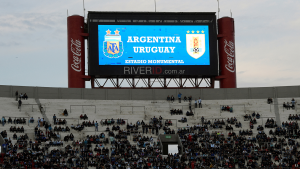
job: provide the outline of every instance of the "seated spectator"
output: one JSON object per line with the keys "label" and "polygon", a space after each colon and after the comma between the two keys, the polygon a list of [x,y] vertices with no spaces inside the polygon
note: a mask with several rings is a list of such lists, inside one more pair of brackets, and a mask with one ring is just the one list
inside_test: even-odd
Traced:
{"label": "seated spectator", "polygon": [[187,122],[187,118],[186,117],[182,117],[181,120],[181,122]]}
{"label": "seated spectator", "polygon": [[[226,128],[226,130],[233,130],[233,128],[230,124],[230,127],[227,123]],[[231,134],[231,133],[230,132],[230,134]]]}
{"label": "seated spectator", "polygon": [[191,112],[187,111],[186,114],[186,116],[193,116],[194,115],[192,111]]}
{"label": "seated spectator", "polygon": [[30,123],[33,123],[34,121],[33,117],[30,118]]}
{"label": "seated spectator", "polygon": [[291,107],[288,101],[286,104],[287,111],[288,110],[291,108]]}
{"label": "seated spectator", "polygon": [[272,104],[273,102],[272,98],[269,97],[267,100],[268,105],[269,104]]}
{"label": "seated spectator", "polygon": [[184,98],[184,102],[187,101],[187,97],[185,95]]}
{"label": "seated spectator", "polygon": [[25,100],[29,99],[28,98],[27,94],[26,93],[21,97]]}
{"label": "seated spectator", "polygon": [[171,96],[171,100],[173,103],[175,99],[173,95]]}
{"label": "seated spectator", "polygon": [[169,94],[167,97],[167,101],[170,101],[171,100]]}
{"label": "seated spectator", "polygon": [[64,116],[68,116],[68,113],[66,108],[63,113]]}
{"label": "seated spectator", "polygon": [[221,110],[224,111],[226,110],[225,106],[222,106]]}
{"label": "seated spectator", "polygon": [[14,132],[13,139],[17,139],[17,137],[16,132],[15,134]]}
{"label": "seated spectator", "polygon": [[12,125],[12,121],[11,117],[9,117],[8,121],[8,125],[10,122]]}
{"label": "seated spectator", "polygon": [[84,121],[85,120],[89,119],[88,118],[86,114],[83,116]]}
{"label": "seated spectator", "polygon": [[260,118],[260,114],[258,112],[256,115],[257,120],[258,119]]}
{"label": "seated spectator", "polygon": [[287,103],[283,102],[283,107],[288,109],[286,104]]}

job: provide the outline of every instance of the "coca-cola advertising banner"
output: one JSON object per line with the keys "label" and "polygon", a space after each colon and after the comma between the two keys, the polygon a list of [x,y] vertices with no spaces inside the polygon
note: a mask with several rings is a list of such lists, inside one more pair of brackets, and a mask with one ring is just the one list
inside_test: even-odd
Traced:
{"label": "coca-cola advertising banner", "polygon": [[76,15],[74,15],[68,17],[68,66],[68,87],[71,88],[85,88],[85,79],[84,81],[83,77],[85,74],[85,64],[84,39],[82,35],[81,34],[85,31],[83,30],[84,24],[84,18],[80,16]]}
{"label": "coca-cola advertising banner", "polygon": [[219,56],[220,74],[222,78],[220,80],[220,87],[223,88],[236,88],[237,84],[236,75],[236,63],[235,42],[234,22],[233,18],[228,17],[224,17],[218,20],[219,30],[219,35],[220,35],[218,40],[219,48]]}
{"label": "coca-cola advertising banner", "polygon": [[73,40],[71,37],[71,44],[70,48],[73,55],[73,63],[71,63],[71,67],[74,71],[79,72],[81,72],[82,68],[81,67],[81,57],[82,59],[81,50],[81,42],[78,40]]}
{"label": "coca-cola advertising banner", "polygon": [[[116,20],[109,20],[111,23],[103,22],[106,18],[101,18],[102,14],[101,12],[94,15],[89,12],[89,17],[94,19],[88,19],[88,29],[89,33],[88,44],[88,69],[89,75],[96,77],[120,76],[178,76],[185,77],[218,76],[218,70],[217,41],[216,18],[215,13],[209,13],[203,16],[199,13],[191,15],[187,18],[186,14],[177,14],[172,15],[164,13],[135,13],[131,16],[120,13],[105,13],[106,16],[118,18],[123,18],[121,23]],[[151,17],[169,19],[176,17],[181,18],[190,19],[199,19],[203,18],[206,22],[199,20],[199,22],[189,22],[183,21],[179,23],[155,22],[133,22],[137,19],[146,18],[151,20]]]}
{"label": "coca-cola advertising banner", "polygon": [[227,63],[225,63],[225,68],[230,72],[234,73],[235,71],[235,46],[233,42],[234,41],[227,41],[225,38],[224,40],[224,51],[227,55]]}

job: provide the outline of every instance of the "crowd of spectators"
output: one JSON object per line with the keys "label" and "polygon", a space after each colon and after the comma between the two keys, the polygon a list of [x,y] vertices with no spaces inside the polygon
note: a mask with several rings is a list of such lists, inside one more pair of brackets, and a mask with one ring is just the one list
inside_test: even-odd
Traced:
{"label": "crowd of spectators", "polygon": [[233,111],[233,107],[231,107],[227,105],[228,106],[222,106],[221,110],[224,111],[228,111],[232,113]]}
{"label": "crowd of spectators", "polygon": [[[100,125],[105,125],[106,130],[99,134],[87,135],[78,140],[74,137],[73,132],[82,130],[86,127],[98,127],[97,121],[85,121],[89,119],[86,114],[79,117],[83,121],[79,124],[68,127],[65,119],[58,119],[54,113],[53,120],[55,125],[53,129],[51,125],[44,121],[42,125],[38,125],[34,128],[35,134],[35,139],[30,139],[24,131],[22,124],[22,119],[16,119],[8,118],[8,123],[13,123],[17,126],[11,126],[9,132],[13,133],[13,140],[17,140],[15,144],[8,136],[6,130],[2,131],[1,134],[5,141],[3,145],[4,152],[3,165],[4,168],[67,168],[82,168],[95,167],[99,169],[105,168],[110,169],[129,169],[134,168],[147,169],[151,168],[182,169],[209,168],[294,168],[300,166],[300,152],[298,149],[299,144],[296,139],[300,138],[300,131],[297,121],[300,117],[296,114],[288,117],[289,122],[282,122],[281,126],[278,126],[273,118],[267,119],[263,125],[257,125],[257,134],[253,134],[252,130],[257,123],[255,120],[260,118],[260,114],[253,112],[252,114],[244,115],[244,120],[249,121],[250,125],[250,129],[245,129],[241,122],[235,117],[208,119],[202,116],[197,125],[189,125],[187,122],[187,117],[182,117],[180,121],[186,123],[185,127],[178,128],[175,131],[172,119],[164,119],[162,116],[150,118],[149,122],[144,119],[139,120],[134,123],[126,123],[124,119],[104,119],[100,121]],[[161,129],[164,134],[178,134],[182,144],[178,146],[178,153],[170,154],[163,156],[161,149],[161,143],[159,139],[154,139],[155,135],[159,135]],[[128,139],[128,135],[132,135],[135,144],[132,144]],[[68,131],[69,133],[62,138],[60,132]],[[180,112],[182,110],[171,110],[172,115]],[[265,132],[265,128],[269,128],[269,136]],[[28,122],[34,123],[33,116]],[[1,122],[6,123],[5,117],[3,117]],[[186,112],[187,116],[194,112]],[[146,137],[144,133],[152,135]],[[37,119],[39,124],[42,119]],[[69,140],[72,144],[66,144]],[[127,128],[122,127],[125,123]],[[224,134],[222,128],[226,129]],[[41,127],[45,127],[45,132]]]}

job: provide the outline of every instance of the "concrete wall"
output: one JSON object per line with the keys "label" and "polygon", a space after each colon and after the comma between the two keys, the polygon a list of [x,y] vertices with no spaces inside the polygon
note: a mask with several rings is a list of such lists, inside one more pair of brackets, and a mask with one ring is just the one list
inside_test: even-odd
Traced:
{"label": "concrete wall", "polygon": [[179,92],[184,96],[191,96],[195,99],[200,97],[201,99],[208,100],[216,100],[251,99],[265,99],[269,97],[287,98],[300,97],[300,86],[269,87],[255,88],[248,88],[226,89],[89,89],[67,88],[59,88],[37,87],[13,86],[6,86],[0,85],[0,97],[15,97],[15,92],[18,90],[19,93],[26,93],[30,98],[51,99],[75,99],[98,100],[165,100],[168,95],[171,96],[173,95],[176,99]]}

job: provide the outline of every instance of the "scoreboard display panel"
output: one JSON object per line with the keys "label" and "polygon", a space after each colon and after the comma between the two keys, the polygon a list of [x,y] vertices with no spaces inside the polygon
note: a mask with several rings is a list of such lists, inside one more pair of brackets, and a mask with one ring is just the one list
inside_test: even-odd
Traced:
{"label": "scoreboard display panel", "polygon": [[[105,12],[89,12],[88,23],[88,30],[89,34],[88,45],[88,53],[89,75],[97,77],[108,77],[149,76],[175,76],[187,77],[214,76],[218,75],[217,38],[216,34],[215,13],[195,13],[195,16],[191,13],[171,13],[175,15],[168,13],[121,13],[117,12],[113,13]],[[159,21],[158,18],[164,18]]]}

